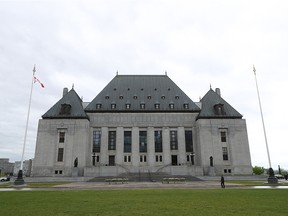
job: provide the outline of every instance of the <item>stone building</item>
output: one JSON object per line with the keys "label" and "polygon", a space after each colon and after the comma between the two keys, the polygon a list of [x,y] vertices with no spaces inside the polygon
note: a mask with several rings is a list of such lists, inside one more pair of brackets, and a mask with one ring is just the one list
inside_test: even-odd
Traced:
{"label": "stone building", "polygon": [[[23,162],[22,173],[23,171],[23,176],[30,177],[32,174],[32,169],[33,159],[28,159],[30,160],[24,160]],[[21,161],[15,161],[15,163],[13,171],[13,175],[16,176],[17,176],[21,167]]]}
{"label": "stone building", "polygon": [[210,89],[200,101],[195,103],[166,75],[116,75],[100,93],[90,103],[84,103],[73,88],[69,91],[64,87],[62,98],[45,113],[39,121],[35,157],[33,164],[33,176],[115,176],[127,173],[166,173],[172,175],[189,175],[193,176],[214,175],[247,175],[252,174],[252,170],[246,123],[242,115],[221,97],[220,89],[215,90]]}
{"label": "stone building", "polygon": [[7,175],[9,175],[13,173],[14,165],[14,163],[10,162],[9,163],[9,158],[0,158],[0,176],[5,175],[9,174]]}

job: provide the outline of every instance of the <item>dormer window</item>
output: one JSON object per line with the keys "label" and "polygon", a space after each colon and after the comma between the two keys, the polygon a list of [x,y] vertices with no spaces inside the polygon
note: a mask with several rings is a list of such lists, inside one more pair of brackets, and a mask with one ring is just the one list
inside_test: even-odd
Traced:
{"label": "dormer window", "polygon": [[130,109],[131,108],[131,104],[130,103],[126,103],[126,109]]}
{"label": "dormer window", "polygon": [[105,99],[109,99],[109,95],[107,95],[106,94]]}
{"label": "dormer window", "polygon": [[134,94],[133,99],[137,99],[138,98],[136,94],[135,96]]}
{"label": "dormer window", "polygon": [[178,100],[179,98],[178,94],[177,96],[176,94],[175,99]]}
{"label": "dormer window", "polygon": [[124,98],[123,95],[120,95],[119,98],[120,99],[122,100]]}
{"label": "dormer window", "polygon": [[160,104],[158,103],[155,104],[155,109],[160,109]]}
{"label": "dormer window", "polygon": [[96,104],[96,109],[101,109],[102,105],[103,104],[98,103],[100,104]]}
{"label": "dormer window", "polygon": [[151,95],[148,95],[147,98],[148,99],[150,100],[152,97]]}
{"label": "dormer window", "polygon": [[69,104],[61,104],[60,116],[61,115],[70,115],[71,113],[71,105]]}
{"label": "dormer window", "polygon": [[116,109],[116,104],[114,103],[111,104],[111,109]]}
{"label": "dormer window", "polygon": [[163,96],[162,94],[161,99],[163,99],[164,101],[165,97],[164,94]]}
{"label": "dormer window", "polygon": [[226,114],[224,110],[224,104],[218,103],[220,104],[215,104],[214,107],[214,113],[217,115],[226,115]]}
{"label": "dormer window", "polygon": [[189,109],[189,105],[190,104],[186,103],[183,105],[184,109]]}
{"label": "dormer window", "polygon": [[145,109],[145,104],[143,103],[140,104],[140,109]]}
{"label": "dormer window", "polygon": [[172,103],[170,103],[169,106],[170,109],[174,109],[174,104]]}

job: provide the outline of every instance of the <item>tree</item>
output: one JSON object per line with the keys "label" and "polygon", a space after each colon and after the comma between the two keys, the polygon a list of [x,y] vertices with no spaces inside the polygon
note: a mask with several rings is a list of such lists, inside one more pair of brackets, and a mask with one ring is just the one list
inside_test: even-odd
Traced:
{"label": "tree", "polygon": [[264,173],[265,169],[263,167],[255,166],[253,168],[253,173],[257,175],[260,175]]}

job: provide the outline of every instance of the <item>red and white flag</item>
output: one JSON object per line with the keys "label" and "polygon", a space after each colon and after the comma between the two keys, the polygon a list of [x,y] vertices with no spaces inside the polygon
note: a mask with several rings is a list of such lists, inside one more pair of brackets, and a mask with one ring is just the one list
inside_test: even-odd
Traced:
{"label": "red and white flag", "polygon": [[34,83],[38,82],[40,84],[42,88],[44,88],[44,84],[38,79],[34,76]]}
{"label": "red and white flag", "polygon": [[43,88],[44,88],[44,84],[38,79],[36,78],[35,73],[36,71],[35,66],[34,64],[33,75],[34,83],[38,82],[41,86]]}

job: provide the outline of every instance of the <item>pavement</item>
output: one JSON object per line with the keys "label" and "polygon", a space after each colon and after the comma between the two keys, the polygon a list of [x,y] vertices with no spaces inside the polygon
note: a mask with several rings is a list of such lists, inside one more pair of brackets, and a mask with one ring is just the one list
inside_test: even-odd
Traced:
{"label": "pavement", "polygon": [[[220,181],[219,177],[207,177],[203,178],[199,181],[173,182],[168,183],[156,182],[123,182],[125,183],[117,182],[110,182],[112,183],[104,182],[87,182],[87,178],[63,178],[59,179],[51,178],[35,178],[25,178],[24,180],[26,183],[31,182],[68,182],[63,184],[62,184],[51,187],[45,188],[37,188],[29,189],[26,185],[20,186],[15,186],[14,189],[19,188],[17,189],[34,190],[93,190],[126,189],[162,189],[167,188],[174,189],[172,188],[185,189],[206,189],[221,188]],[[245,176],[247,177],[235,177],[225,178],[226,181],[233,180],[258,180],[263,181],[263,186],[259,187],[272,187],[266,185],[265,182],[266,178],[261,177],[249,176],[251,177]],[[235,183],[225,182],[226,188],[252,188],[252,187],[240,185]],[[288,181],[282,180],[278,183],[285,183]],[[287,190],[288,186],[282,186]],[[10,182],[14,182],[13,177]],[[1,188],[0,191],[5,190]]]}
{"label": "pavement", "polygon": [[[176,188],[182,189],[195,188],[193,189],[202,188],[221,188],[220,183],[221,182],[209,181],[193,181],[195,182],[173,183],[149,182],[137,182],[119,183],[115,183],[93,182],[76,182],[65,184],[55,186],[52,188],[63,189],[86,189],[95,190],[106,189],[104,190],[111,189],[153,189]],[[236,184],[227,183],[225,187],[230,188],[243,187],[242,185]]]}

